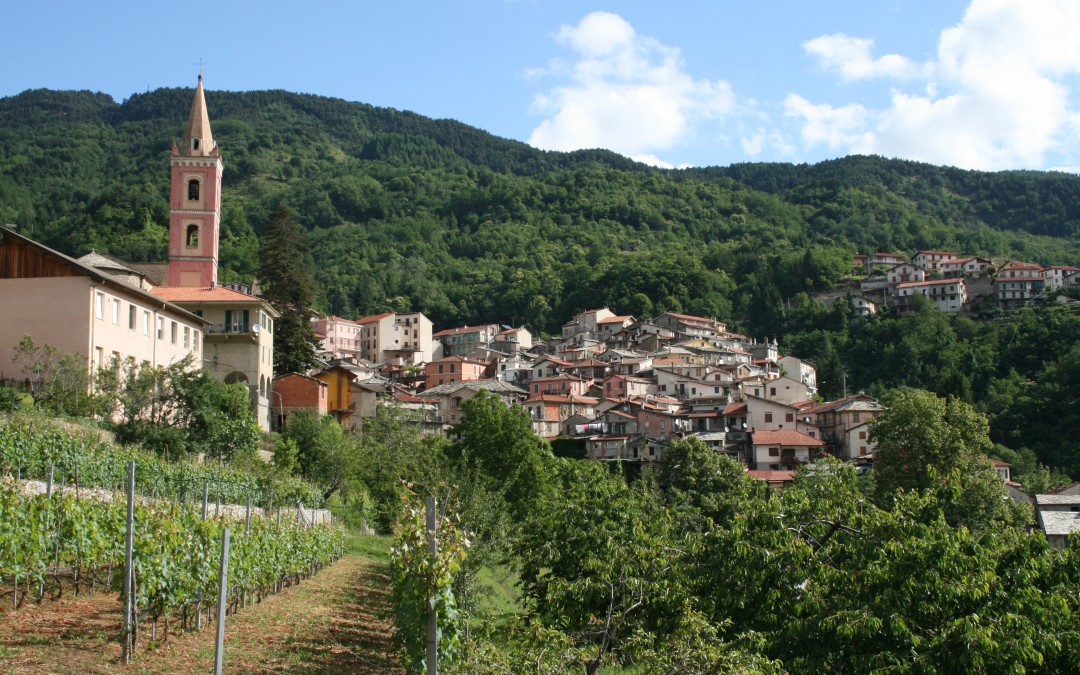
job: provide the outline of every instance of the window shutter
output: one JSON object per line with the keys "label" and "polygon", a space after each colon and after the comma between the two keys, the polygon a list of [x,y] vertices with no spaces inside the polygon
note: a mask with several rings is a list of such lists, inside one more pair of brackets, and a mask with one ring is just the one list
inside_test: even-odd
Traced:
{"label": "window shutter", "polygon": [[225,332],[229,332],[231,330],[232,320],[232,310],[225,310],[225,324],[224,328]]}
{"label": "window shutter", "polygon": [[247,332],[249,328],[249,310],[243,310],[243,332]]}

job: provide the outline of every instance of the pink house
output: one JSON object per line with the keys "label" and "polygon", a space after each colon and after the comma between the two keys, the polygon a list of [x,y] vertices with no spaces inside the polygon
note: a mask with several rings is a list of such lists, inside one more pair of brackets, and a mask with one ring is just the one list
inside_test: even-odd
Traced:
{"label": "pink house", "polygon": [[131,359],[134,363],[165,367],[191,356],[193,369],[202,366],[205,322],[202,318],[172,303],[157,298],[145,290],[71,258],[6,228],[0,227],[0,328],[0,377],[21,380],[28,374],[14,371],[11,362],[12,351],[25,335],[30,335],[38,345],[49,344],[63,353],[84,355],[89,368],[98,369]]}

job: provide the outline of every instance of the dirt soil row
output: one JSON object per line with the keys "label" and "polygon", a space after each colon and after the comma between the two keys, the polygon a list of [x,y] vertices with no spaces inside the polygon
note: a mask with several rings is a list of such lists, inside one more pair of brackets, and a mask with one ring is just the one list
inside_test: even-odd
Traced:
{"label": "dirt soil row", "polygon": [[[388,572],[384,564],[351,553],[310,579],[226,618],[225,673],[356,673],[361,675],[403,672],[393,643]],[[173,632],[163,644],[151,644],[147,628],[140,634],[140,646],[130,666],[120,664],[121,605],[116,594],[108,593],[90,597],[68,598],[25,606],[17,611],[0,609],[0,673],[70,674],[105,673],[213,673],[215,629],[212,624],[199,632]]]}

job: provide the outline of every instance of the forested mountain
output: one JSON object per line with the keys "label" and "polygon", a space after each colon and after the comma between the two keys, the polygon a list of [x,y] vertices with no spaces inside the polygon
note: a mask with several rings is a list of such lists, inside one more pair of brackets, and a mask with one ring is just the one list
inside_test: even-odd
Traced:
{"label": "forested mountain", "polygon": [[[1080,263],[1080,178],[1057,173],[979,173],[874,157],[854,157],[808,166],[765,164],[673,171],[651,168],[606,151],[545,152],[454,122],[339,100],[279,91],[207,93],[214,133],[226,162],[222,254],[225,278],[254,274],[259,234],[279,202],[290,204],[308,228],[326,309],[347,316],[406,306],[422,310],[440,325],[485,321],[524,323],[534,330],[553,330],[575,311],[608,303],[637,316],[668,309],[714,316],[759,331],[770,327],[754,323],[752,296],[775,290],[782,299],[838,283],[848,271],[850,255],[857,251],[939,248],[1046,263]],[[104,94],[34,90],[0,101],[0,220],[17,223],[43,242],[76,256],[93,249],[136,260],[164,259],[167,217],[167,158],[172,140],[180,138],[192,90],[163,89],[133,96],[119,105]]]}
{"label": "forested mountain", "polygon": [[[1080,368],[1080,351],[1072,349],[1080,319],[1070,312],[1003,315],[990,322],[947,318],[928,310],[909,320],[888,317],[850,329],[843,304],[831,310],[811,299],[812,293],[846,284],[853,253],[934,248],[1049,264],[1080,264],[1080,178],[1064,173],[967,171],[875,157],[851,157],[813,165],[755,164],[672,171],[648,167],[606,151],[544,152],[453,121],[285,91],[211,92],[206,95],[214,132],[225,162],[221,256],[223,279],[251,278],[258,267],[259,238],[278,204],[294,208],[307,231],[323,309],[349,318],[389,309],[419,309],[440,327],[481,322],[524,324],[535,331],[554,331],[575,312],[604,305],[640,317],[671,310],[720,318],[755,336],[779,336],[784,349],[817,361],[824,395],[842,394],[844,384],[878,393],[901,384],[960,393],[993,415],[997,439],[1015,448],[1031,445],[1051,465],[1080,471],[1080,448],[1064,447],[1056,427],[1070,424],[1071,373]],[[160,89],[117,103],[104,94],[36,90],[0,100],[0,222],[15,223],[32,237],[71,255],[93,249],[133,260],[165,260],[167,235],[168,158],[172,142],[180,138],[192,97],[191,89]]]}

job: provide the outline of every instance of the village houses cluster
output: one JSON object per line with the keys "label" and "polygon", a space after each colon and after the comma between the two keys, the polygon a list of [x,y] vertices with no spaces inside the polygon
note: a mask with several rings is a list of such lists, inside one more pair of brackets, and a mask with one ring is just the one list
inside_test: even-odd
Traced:
{"label": "village houses cluster", "polygon": [[997,269],[989,258],[959,255],[953,252],[925,250],[916,252],[909,262],[904,254],[896,253],[878,253],[854,256],[854,271],[865,276],[860,284],[861,293],[853,296],[853,306],[857,317],[876,314],[879,307],[891,307],[902,316],[912,312],[916,296],[922,295],[943,312],[955,314],[996,306],[1002,309],[1016,309],[1047,299],[1061,289],[1073,289],[1080,285],[1080,268],[1069,266],[1044,266],[1015,260],[1006,261]]}
{"label": "village houses cluster", "polygon": [[[322,366],[309,373],[273,373],[274,323],[279,314],[248,285],[217,283],[223,162],[211,132],[200,75],[184,136],[171,153],[169,261],[157,264],[135,264],[93,252],[75,260],[6,227],[0,229],[0,351],[8,355],[26,334],[65,353],[84,354],[91,370],[126,363],[166,367],[186,357],[224,382],[247,385],[259,425],[266,431],[283,428],[298,410],[316,410],[356,429],[382,405],[395,405],[426,432],[443,433],[461,419],[463,404],[483,390],[527,411],[537,435],[576,447],[586,459],[621,462],[630,469],[661,461],[674,439],[693,437],[744,464],[753,476],[777,488],[791,481],[797,468],[827,454],[858,465],[871,463],[875,448],[869,437],[870,422],[884,410],[877,401],[861,392],[821,402],[813,363],[779,353],[776,341],[752,339],[714,319],[669,312],[648,318],[619,315],[605,307],[581,312],[564,324],[558,337],[539,341],[524,327],[489,324],[439,329],[421,313],[386,313],[355,319],[315,315],[312,326],[322,342]],[[854,302],[857,315],[869,315],[884,303],[905,312],[915,294],[924,294],[945,312],[960,312],[974,297],[968,285],[983,286],[1002,308],[1021,306],[1052,289],[1080,283],[1076,268],[1044,267],[1012,261],[993,272],[990,260],[922,250],[909,262],[901,255],[858,256],[855,263],[869,274]],[[38,385],[4,359],[0,360],[0,379]],[[999,463],[999,472],[1015,493],[1006,465]]]}

